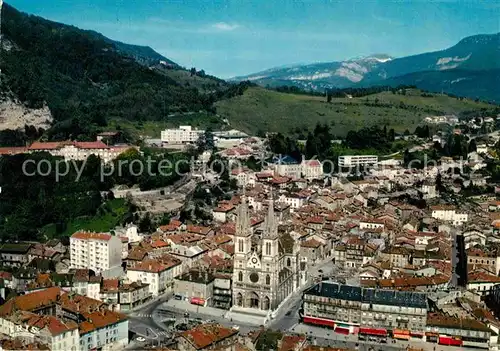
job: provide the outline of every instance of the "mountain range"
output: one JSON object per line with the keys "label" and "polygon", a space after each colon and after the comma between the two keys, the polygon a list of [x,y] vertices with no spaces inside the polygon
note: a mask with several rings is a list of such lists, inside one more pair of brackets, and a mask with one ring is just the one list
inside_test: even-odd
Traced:
{"label": "mountain range", "polygon": [[465,38],[452,47],[443,50],[398,58],[394,58],[385,54],[380,54],[343,61],[300,65],[269,69],[258,73],[233,78],[232,81],[240,81],[249,80],[260,85],[274,87],[286,85],[299,87],[306,90],[322,91],[326,89],[339,88],[362,87],[386,85],[390,86],[403,85],[414,85],[420,88],[432,91],[442,91],[456,95],[495,101],[500,101],[500,89],[489,89],[497,84],[500,73],[500,33],[492,34],[476,35]]}

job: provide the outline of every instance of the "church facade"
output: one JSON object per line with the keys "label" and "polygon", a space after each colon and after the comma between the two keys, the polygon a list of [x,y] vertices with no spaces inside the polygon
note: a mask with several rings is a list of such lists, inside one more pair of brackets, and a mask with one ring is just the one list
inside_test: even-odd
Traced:
{"label": "church facade", "polygon": [[299,254],[300,250],[299,246],[288,233],[279,231],[278,222],[274,212],[274,202],[270,199],[267,215],[265,219],[262,234],[253,233],[250,224],[250,218],[246,199],[243,197],[242,202],[238,209],[236,228],[234,239],[235,247],[233,270],[233,308],[248,309],[262,312],[276,309],[283,300],[306,281],[306,269],[300,262]]}

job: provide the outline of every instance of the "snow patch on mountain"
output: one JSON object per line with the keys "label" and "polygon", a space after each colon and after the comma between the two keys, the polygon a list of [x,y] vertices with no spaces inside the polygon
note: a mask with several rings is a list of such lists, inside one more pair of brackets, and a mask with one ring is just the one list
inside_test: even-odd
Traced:
{"label": "snow patch on mountain", "polygon": [[335,75],[338,76],[344,77],[353,82],[357,82],[361,81],[364,77],[364,75],[370,71],[371,67],[369,67],[362,65],[357,62],[343,62],[341,67],[335,71]]}
{"label": "snow patch on mountain", "polygon": [[262,79],[269,77],[266,75],[261,75],[259,76],[250,76],[246,78],[246,79],[250,81]]}
{"label": "snow patch on mountain", "polygon": [[439,58],[436,64],[439,65],[446,65],[450,63],[459,63],[463,62],[467,60],[471,57],[471,53],[470,53],[466,56],[461,58],[457,56],[453,57],[447,57]]}
{"label": "snow patch on mountain", "polygon": [[295,80],[314,80],[327,78],[332,76],[333,74],[330,72],[325,72],[321,73],[319,72],[315,72],[315,73],[311,75],[307,75],[293,76],[288,79]]}

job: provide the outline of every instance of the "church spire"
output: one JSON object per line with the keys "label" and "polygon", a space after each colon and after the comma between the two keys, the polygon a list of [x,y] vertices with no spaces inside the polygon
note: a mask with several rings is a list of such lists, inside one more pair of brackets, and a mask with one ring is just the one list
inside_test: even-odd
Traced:
{"label": "church spire", "polygon": [[264,232],[264,237],[271,238],[277,237],[278,231],[276,219],[274,211],[274,204],[272,188],[269,195],[268,206],[268,213],[265,219]]}
{"label": "church spire", "polygon": [[246,236],[250,235],[250,231],[249,214],[247,200],[244,192],[241,198],[241,203],[238,208],[236,224],[236,236]]}

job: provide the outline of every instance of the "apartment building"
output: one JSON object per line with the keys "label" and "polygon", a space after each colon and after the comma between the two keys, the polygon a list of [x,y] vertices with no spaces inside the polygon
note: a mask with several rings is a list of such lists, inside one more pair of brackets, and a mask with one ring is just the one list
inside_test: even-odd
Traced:
{"label": "apartment building", "polygon": [[307,323],[332,327],[339,333],[353,333],[356,328],[368,335],[383,336],[395,331],[423,336],[425,331],[428,306],[426,294],[414,292],[386,290],[373,289],[339,284],[331,282],[321,282],[303,292],[302,321]]}
{"label": "apartment building", "polygon": [[180,126],[179,128],[171,129],[166,129],[161,132],[161,140],[163,143],[174,144],[188,144],[195,143],[204,132],[203,130],[194,129],[190,126]]}
{"label": "apartment building", "polygon": [[127,269],[127,276],[130,281],[135,282],[141,282],[149,285],[149,290],[152,296],[158,296],[172,289],[175,277],[179,276],[182,272],[182,268],[181,261],[172,257],[167,260],[164,258],[144,260]]}
{"label": "apartment building", "polygon": [[116,350],[127,347],[129,341],[128,336],[128,321],[125,315],[117,312],[106,310],[101,311],[96,311],[86,314],[87,321],[80,323],[80,343],[79,341],[80,350],[102,350],[108,345],[109,349],[114,349]]}
{"label": "apartment building", "polygon": [[378,156],[372,155],[344,155],[338,157],[338,163],[339,167],[346,167],[367,166],[376,166],[378,163]]}
{"label": "apartment building", "polygon": [[121,262],[122,252],[122,244],[120,238],[109,234],[88,232],[75,232],[70,239],[70,256],[71,268],[81,269],[86,268],[91,269],[106,278],[111,277],[116,277],[122,274]]}

